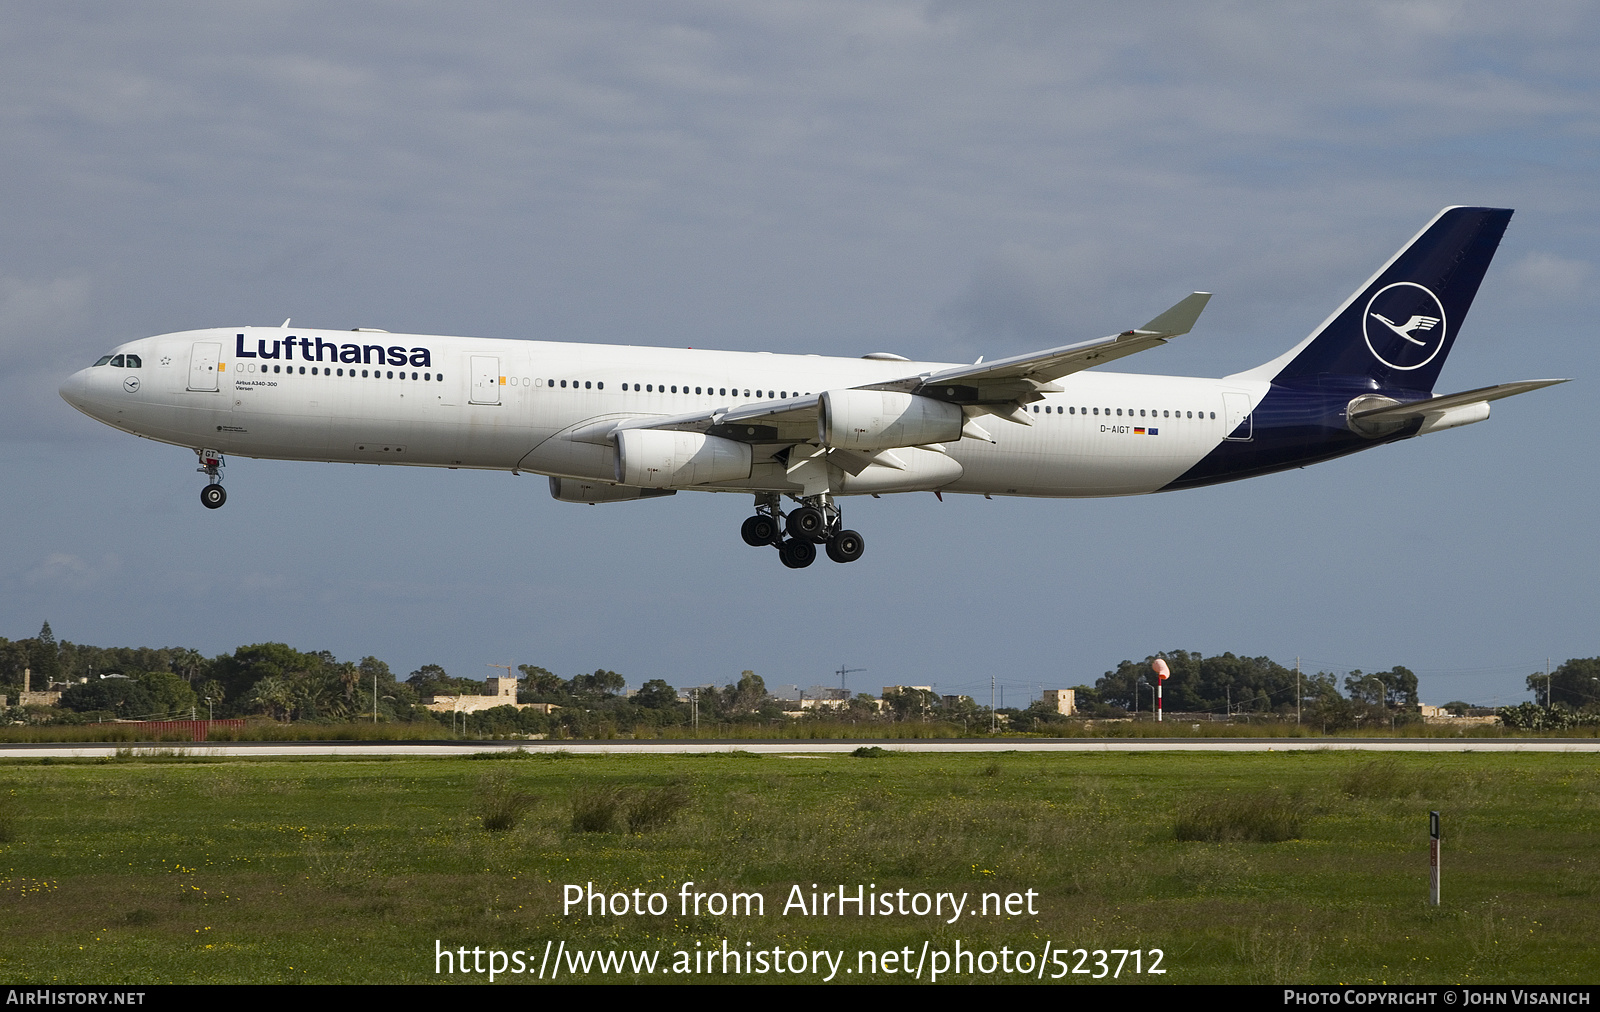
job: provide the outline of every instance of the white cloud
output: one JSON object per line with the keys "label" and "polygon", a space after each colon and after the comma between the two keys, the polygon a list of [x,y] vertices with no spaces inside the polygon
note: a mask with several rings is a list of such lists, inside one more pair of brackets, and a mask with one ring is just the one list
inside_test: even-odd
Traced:
{"label": "white cloud", "polygon": [[1513,279],[1517,284],[1547,295],[1570,296],[1584,293],[1594,272],[1592,265],[1586,261],[1568,258],[1546,252],[1531,252],[1516,261],[1511,269]]}

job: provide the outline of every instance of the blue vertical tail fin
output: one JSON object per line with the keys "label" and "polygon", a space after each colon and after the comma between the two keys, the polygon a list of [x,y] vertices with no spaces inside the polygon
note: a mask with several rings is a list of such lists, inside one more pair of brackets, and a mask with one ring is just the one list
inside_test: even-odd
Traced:
{"label": "blue vertical tail fin", "polygon": [[1406,392],[1431,392],[1513,212],[1509,209],[1474,207],[1447,207],[1305,340],[1282,356],[1243,375],[1285,385],[1312,386],[1332,383]]}

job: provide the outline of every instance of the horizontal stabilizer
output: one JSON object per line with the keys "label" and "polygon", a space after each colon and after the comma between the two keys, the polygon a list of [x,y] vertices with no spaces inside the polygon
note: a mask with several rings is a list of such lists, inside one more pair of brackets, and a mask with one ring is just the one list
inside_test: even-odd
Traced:
{"label": "horizontal stabilizer", "polygon": [[1566,379],[1545,379],[1501,384],[1458,393],[1352,412],[1350,416],[1352,422],[1369,423],[1383,423],[1398,422],[1471,404],[1496,400],[1570,381]]}

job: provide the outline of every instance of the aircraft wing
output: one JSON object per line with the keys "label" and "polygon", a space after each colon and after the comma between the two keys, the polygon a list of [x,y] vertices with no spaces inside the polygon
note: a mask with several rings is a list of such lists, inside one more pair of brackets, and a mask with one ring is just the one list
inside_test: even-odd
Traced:
{"label": "aircraft wing", "polygon": [[1350,417],[1354,421],[1368,423],[1400,422],[1457,407],[1496,400],[1569,381],[1565,379],[1545,379],[1501,384],[1448,395],[1353,412]]}
{"label": "aircraft wing", "polygon": [[[1020,407],[1058,389],[1051,381],[1082,370],[1148,349],[1189,332],[1210,298],[1210,293],[1195,292],[1139,328],[1095,340],[968,366],[960,366],[864,386],[859,389],[909,392],[963,405],[970,414],[992,413],[1022,424],[1031,424]],[[818,398],[812,395],[673,416],[645,416],[622,421],[598,423],[572,438],[606,441],[625,429],[641,428],[695,431],[751,443],[795,443],[815,440],[818,421]],[[992,441],[987,432],[969,420],[963,434]]]}
{"label": "aircraft wing", "polygon": [[910,392],[967,405],[1001,405],[1013,402],[1024,403],[1039,399],[1041,393],[1058,392],[1053,380],[1163,344],[1170,339],[1189,332],[1212,295],[1196,291],[1141,327],[1099,339],[1037,352],[871,385],[868,389],[894,390]]}

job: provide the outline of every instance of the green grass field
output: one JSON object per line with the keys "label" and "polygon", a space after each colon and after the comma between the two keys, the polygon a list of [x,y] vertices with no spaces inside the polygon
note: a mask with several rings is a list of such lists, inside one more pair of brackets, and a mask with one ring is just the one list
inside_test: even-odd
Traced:
{"label": "green grass field", "polygon": [[[0,764],[0,978],[15,983],[487,981],[487,974],[435,974],[437,949],[522,953],[528,973],[501,972],[497,984],[535,979],[547,945],[569,956],[559,980],[819,982],[828,972],[664,974],[675,960],[724,945],[738,953],[843,951],[842,968],[858,968],[862,949],[877,953],[876,975],[836,973],[835,982],[925,983],[940,951],[1000,952],[1014,972],[945,972],[940,982],[1046,981],[1091,982],[1101,950],[1136,950],[1146,971],[1159,948],[1161,976],[1138,974],[1129,956],[1119,979],[1149,982],[1589,983],[1600,977],[1600,773],[1592,756],[1551,754],[1384,754],[1300,752],[1254,754],[763,756],[743,755],[350,760],[209,760],[183,757]],[[968,894],[964,915],[808,916],[781,912],[794,884],[811,891]],[[562,915],[563,886],[591,882],[606,892],[662,892],[668,914]],[[658,950],[657,973],[572,974],[571,953]],[[766,915],[679,911],[687,881],[704,893],[761,892]],[[1427,906],[1427,812],[1444,813],[1443,905]],[[1018,895],[1013,916],[972,914],[983,894]],[[513,827],[489,833],[483,823],[497,815]]]}

